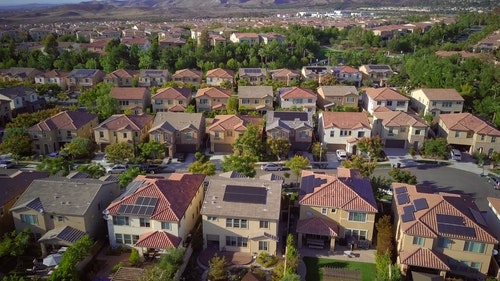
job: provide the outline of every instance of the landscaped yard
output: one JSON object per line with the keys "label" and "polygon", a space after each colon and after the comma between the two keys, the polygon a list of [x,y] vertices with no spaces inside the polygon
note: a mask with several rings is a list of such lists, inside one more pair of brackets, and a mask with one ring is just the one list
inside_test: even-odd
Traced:
{"label": "landscaped yard", "polygon": [[326,266],[329,267],[341,268],[353,270],[359,270],[361,273],[361,281],[369,281],[374,280],[376,271],[375,264],[365,263],[359,262],[345,261],[330,259],[308,257],[304,257],[304,261],[306,265],[307,269],[307,273],[306,278],[307,281],[319,281],[323,280],[321,268]]}

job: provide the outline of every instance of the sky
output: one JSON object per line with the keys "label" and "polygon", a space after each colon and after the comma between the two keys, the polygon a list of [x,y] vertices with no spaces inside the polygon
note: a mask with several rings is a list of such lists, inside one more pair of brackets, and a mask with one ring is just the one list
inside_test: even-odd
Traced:
{"label": "sky", "polygon": [[20,5],[36,3],[43,4],[61,4],[74,3],[78,3],[84,1],[88,1],[86,0],[0,0],[0,6],[7,6]]}

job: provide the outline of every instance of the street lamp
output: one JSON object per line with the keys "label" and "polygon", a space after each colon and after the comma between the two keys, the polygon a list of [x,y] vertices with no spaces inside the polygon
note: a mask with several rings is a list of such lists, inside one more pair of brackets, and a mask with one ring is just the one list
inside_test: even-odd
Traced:
{"label": "street lamp", "polygon": [[319,162],[322,162],[322,152],[324,144],[322,141],[320,144],[320,153]]}

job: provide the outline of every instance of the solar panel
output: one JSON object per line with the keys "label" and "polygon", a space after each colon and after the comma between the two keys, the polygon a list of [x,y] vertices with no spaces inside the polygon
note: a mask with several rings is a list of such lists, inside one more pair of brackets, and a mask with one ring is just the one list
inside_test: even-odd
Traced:
{"label": "solar panel", "polygon": [[487,226],[487,224],[484,218],[481,213],[477,210],[470,208],[469,208],[476,222],[484,226]]}
{"label": "solar panel", "polygon": [[389,66],[385,65],[370,65],[369,68],[375,70],[389,70],[390,68]]}
{"label": "solar panel", "polygon": [[121,205],[119,208],[118,213],[122,214],[126,212],[125,211],[126,205]]}
{"label": "solar panel", "polygon": [[139,197],[137,198],[135,203],[138,205],[143,205],[143,200],[144,202],[145,197]]}
{"label": "solar panel", "polygon": [[397,194],[397,196],[396,196],[398,204],[401,205],[406,204],[410,202],[409,197],[407,193],[403,193],[401,194]]}
{"label": "solar panel", "polygon": [[436,219],[438,223],[456,225],[462,225],[463,227],[464,221],[463,217],[459,216],[442,214],[436,214]]}
{"label": "solar panel", "polygon": [[401,186],[403,187],[399,187],[395,188],[395,192],[396,194],[407,193],[407,189],[406,186]]}
{"label": "solar panel", "polygon": [[227,185],[225,191],[223,198],[223,201],[230,202],[242,203],[261,204],[266,204],[267,200],[267,192],[266,188],[259,187],[245,186]]}
{"label": "solar panel", "polygon": [[447,224],[438,223],[438,230],[440,233],[452,235],[457,235],[471,237],[476,237],[476,233],[474,228],[461,225],[457,225]]}
{"label": "solar panel", "polygon": [[403,207],[402,221],[405,222],[414,221],[415,219],[414,213],[414,209],[413,205],[411,205]]}
{"label": "solar panel", "polygon": [[301,121],[306,121],[308,120],[308,116],[307,112],[274,112],[274,117],[277,118],[278,118],[283,121],[292,121],[296,119],[300,120]]}
{"label": "solar panel", "polygon": [[413,204],[415,208],[415,211],[418,211],[423,210],[428,208],[428,206],[427,202],[425,198],[418,198],[413,201]]}
{"label": "solar panel", "polygon": [[151,198],[150,205],[148,206],[152,206],[155,207],[159,199],[155,197]]}

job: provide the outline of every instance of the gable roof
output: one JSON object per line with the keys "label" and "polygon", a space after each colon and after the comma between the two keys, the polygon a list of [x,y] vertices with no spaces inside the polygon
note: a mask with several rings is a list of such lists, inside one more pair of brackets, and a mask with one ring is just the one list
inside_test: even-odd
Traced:
{"label": "gable roof", "polygon": [[198,90],[195,97],[197,98],[200,97],[205,96],[205,95],[211,98],[228,98],[232,96],[231,90],[218,87],[208,87],[206,88],[202,88]]}
{"label": "gable roof", "polygon": [[238,74],[240,77],[249,76],[259,77],[260,76],[266,76],[267,74],[267,69],[265,68],[239,68],[238,70]]}
{"label": "gable roof", "polygon": [[425,128],[429,127],[421,117],[415,114],[410,113],[401,111],[392,111],[375,111],[374,116],[378,119],[382,119],[383,126],[388,127],[404,127],[408,126],[421,128]]}
{"label": "gable roof", "polygon": [[387,71],[393,72],[390,66],[388,65],[370,64],[366,64],[368,65],[364,65],[360,66],[360,69],[364,69],[363,68],[368,72],[389,72]]}
{"label": "gable roof", "polygon": [[452,113],[448,114],[440,114],[439,117],[442,122],[449,130],[460,131],[472,131],[478,134],[483,135],[496,136],[500,136],[500,131],[487,121],[483,120],[476,116],[470,113]]}
{"label": "gable roof", "polygon": [[298,73],[286,68],[281,68],[283,69],[274,70],[270,71],[271,76],[275,79],[276,78],[285,77],[283,78],[292,77],[298,77],[302,76]]}
{"label": "gable roof", "polygon": [[143,100],[143,98],[147,95],[149,95],[149,91],[148,88],[144,87],[113,87],[111,90],[109,95],[115,99],[120,100]]}
{"label": "gable roof", "polygon": [[215,68],[217,69],[214,69],[207,71],[206,76],[207,78],[212,77],[229,79],[233,79],[234,77],[234,71],[226,69],[219,68]]}
{"label": "gable roof", "polygon": [[202,113],[195,113],[173,112],[158,112],[155,117],[152,127],[149,131],[150,133],[157,130],[164,130],[172,132],[185,130],[186,129],[200,130],[204,117]]}
{"label": "gable roof", "polygon": [[299,193],[299,205],[317,206],[340,209],[351,211],[357,211],[377,214],[378,210],[369,179],[362,177],[358,170],[342,168],[338,168],[338,176],[330,175],[320,174],[305,170],[302,171],[301,186]]}
{"label": "gable roof", "polygon": [[188,99],[191,95],[191,89],[189,88],[169,87],[165,88],[162,88],[157,90],[156,94],[152,96],[152,99],[158,100],[161,99],[167,99],[184,100]]}
{"label": "gable roof", "polygon": [[412,266],[430,268],[443,270],[447,271],[451,270],[447,263],[447,258],[444,254],[436,252],[430,249],[426,248],[418,248],[411,251],[402,251],[399,253],[400,259],[400,263]]}
{"label": "gable roof", "polygon": [[82,111],[63,111],[36,124],[29,128],[29,131],[42,131],[65,130],[76,130],[98,118],[98,115]]}
{"label": "gable roof", "polygon": [[54,78],[58,77],[61,78],[65,77],[70,73],[68,72],[62,72],[58,70],[49,70],[51,71],[46,71],[48,72],[38,74],[36,77],[50,78]]}
{"label": "gable roof", "polygon": [[267,111],[266,116],[267,116],[266,125],[266,131],[269,131],[273,129],[278,128],[286,130],[294,130],[302,128],[306,128],[313,129],[312,112],[290,111]]}
{"label": "gable roof", "polygon": [[104,78],[106,79],[121,78],[134,78],[138,73],[138,72],[134,70],[123,69],[119,69],[107,74],[106,74]]}
{"label": "gable roof", "polygon": [[175,222],[179,222],[185,214],[189,206],[204,182],[205,175],[197,174],[182,174],[174,173],[167,178],[156,176],[153,177],[141,175],[137,176],[127,187],[126,191],[110,204],[107,208],[111,215],[120,215],[120,206],[124,204],[134,205],[139,197],[147,197],[158,198],[153,211],[149,217],[154,220],[158,221]]}
{"label": "gable roof", "polygon": [[319,217],[312,217],[307,219],[299,220],[297,223],[296,232],[304,234],[321,235],[323,236],[334,237],[338,236],[339,231],[338,230],[338,225],[334,221],[328,220],[323,219]]}
{"label": "gable roof", "polygon": [[214,119],[212,125],[208,129],[208,131],[221,131],[232,130],[244,132],[247,128],[249,124],[258,125],[258,126],[262,124],[262,118],[254,116],[242,115],[217,115]]}
{"label": "gable roof", "polygon": [[152,122],[154,117],[150,115],[146,114],[134,115],[116,114],[111,116],[96,127],[95,130],[100,130],[105,129],[115,131],[124,130],[141,131],[145,127]]}
{"label": "gable roof", "polygon": [[192,69],[180,69],[182,70],[177,70],[172,76],[172,78],[181,77],[201,78],[202,74],[201,71]]}
{"label": "gable roof", "polygon": [[168,77],[170,74],[168,70],[166,69],[141,69],[139,73],[139,76],[142,77]]}
{"label": "gable roof", "polygon": [[272,86],[238,86],[238,97],[239,99],[244,98],[258,98],[273,97],[273,90]]}
{"label": "gable roof", "polygon": [[360,71],[360,70],[350,66],[342,66],[337,69],[334,70],[334,71],[340,73],[359,73]]}
{"label": "gable roof", "polygon": [[95,76],[102,71],[98,69],[73,69],[67,76],[67,78],[75,78],[77,79],[90,78]]}
{"label": "gable roof", "polygon": [[303,98],[316,98],[316,94],[311,90],[306,88],[297,87],[293,87],[288,90],[282,92],[280,97],[283,99]]}
{"label": "gable roof", "polygon": [[338,97],[350,95],[355,94],[353,95],[358,95],[358,92],[354,86],[321,86],[317,89],[318,93],[322,93],[324,97]]}
{"label": "gable roof", "polygon": [[464,99],[456,90],[452,88],[448,89],[439,88],[435,89],[427,88],[423,88],[421,89],[417,89],[412,91],[412,95],[416,92],[420,92],[424,94],[430,101],[464,101]]}
{"label": "gable roof", "polygon": [[160,231],[156,230],[158,231],[153,231],[141,234],[135,246],[145,248],[156,248],[160,249],[177,248],[181,242],[181,238],[164,231]]}
{"label": "gable roof", "polygon": [[330,128],[351,129],[358,129],[362,128],[371,129],[370,122],[366,113],[364,112],[332,112],[326,111],[322,112],[323,128],[326,129]]}
{"label": "gable roof", "polygon": [[370,97],[372,100],[377,101],[393,100],[400,101],[409,101],[410,99],[404,96],[396,91],[391,89],[392,88],[385,87],[381,87],[383,88],[367,88],[365,89],[366,95]]}
{"label": "gable roof", "polygon": [[17,97],[27,97],[29,94],[36,93],[34,90],[25,86],[13,86],[15,87],[11,87],[0,89],[0,94],[5,96],[8,98],[13,99]]}
{"label": "gable roof", "polygon": [[12,174],[8,175],[0,174],[0,206],[3,206],[16,197],[22,194],[26,190],[33,180],[43,178],[49,177],[49,172],[29,171],[17,171]]}
{"label": "gable roof", "polygon": [[396,215],[398,216],[401,223],[401,231],[409,235],[425,237],[446,237],[454,239],[478,241],[483,242],[497,244],[498,240],[493,235],[489,233],[488,227],[480,212],[470,196],[447,193],[432,193],[420,192],[415,185],[411,185],[402,183],[393,183],[392,185],[395,196]]}

